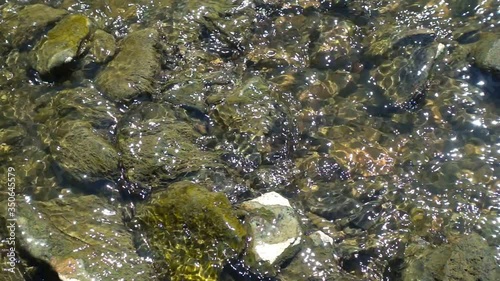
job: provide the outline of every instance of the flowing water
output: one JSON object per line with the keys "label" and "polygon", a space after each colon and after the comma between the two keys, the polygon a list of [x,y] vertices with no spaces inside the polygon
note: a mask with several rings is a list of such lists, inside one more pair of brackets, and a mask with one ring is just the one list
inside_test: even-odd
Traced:
{"label": "flowing water", "polygon": [[[120,280],[112,268],[155,263],[140,227],[133,227],[136,206],[147,203],[151,195],[177,181],[190,180],[225,194],[234,207],[265,192],[275,191],[289,199],[301,221],[304,236],[320,229],[335,242],[327,251],[312,247],[270,271],[251,267],[246,275],[225,265],[220,280],[263,280],[265,274],[281,280],[412,280],[408,268],[426,249],[449,245],[474,232],[486,240],[498,268],[500,251],[500,63],[495,56],[483,59],[482,54],[500,54],[500,0],[382,1],[235,0],[187,1],[176,0],[96,1],[0,1],[0,147],[2,208],[15,197],[17,216],[39,225],[37,217],[53,222],[26,239],[20,231],[16,237],[16,272],[0,275],[7,280],[57,280],[53,271],[91,281],[74,269],[83,255],[89,255],[99,280]],[[85,15],[91,31],[74,28],[65,39],[83,32],[82,40],[64,47],[75,53],[52,69],[56,56],[47,59],[48,71],[44,69],[40,41],[67,14]],[[25,241],[58,244],[45,234],[56,229],[66,237],[75,237],[86,246],[77,247],[84,253],[60,261],[57,251],[76,246],[70,242],[44,248]],[[138,258],[95,257],[95,246],[138,253]],[[149,280],[161,275],[155,270],[124,280]],[[8,249],[9,230],[1,230],[3,248]],[[16,179],[15,195],[7,188],[10,176]],[[8,223],[9,212],[2,211],[2,221]],[[38,14],[43,9],[35,3],[55,8]],[[126,36],[149,30],[135,39]],[[301,272],[298,264],[308,267],[308,273]],[[92,216],[96,211],[110,216]],[[131,268],[128,274],[144,270]]]}

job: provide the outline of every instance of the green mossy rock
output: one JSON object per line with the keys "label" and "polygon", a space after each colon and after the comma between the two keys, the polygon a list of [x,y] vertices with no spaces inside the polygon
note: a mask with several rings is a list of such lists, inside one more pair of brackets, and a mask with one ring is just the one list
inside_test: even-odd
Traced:
{"label": "green mossy rock", "polygon": [[89,122],[79,121],[69,121],[58,125],[51,133],[52,141],[50,143],[50,150],[54,160],[67,174],[70,180],[75,180],[81,183],[90,183],[102,180],[113,180],[117,178],[119,172],[118,165],[119,157],[118,153],[115,149],[107,140],[96,133]]}
{"label": "green mossy rock", "polygon": [[245,243],[246,230],[234,214],[230,203],[223,193],[211,192],[199,185],[185,181],[172,184],[167,191],[154,194],[150,203],[137,207],[138,218],[157,257],[157,261],[164,274],[168,275],[172,281],[191,280],[216,280],[226,260],[236,257],[244,249]]}
{"label": "green mossy rock", "polygon": [[191,124],[177,119],[174,110],[166,106],[150,103],[144,103],[133,109],[125,116],[118,129],[118,147],[122,153],[122,162],[127,179],[143,188],[153,189],[164,185],[176,179],[196,172],[204,167],[213,166],[216,157],[207,151],[202,151],[196,143],[197,138],[203,136],[195,130]]}
{"label": "green mossy rock", "polygon": [[70,15],[64,18],[52,29],[48,32],[47,37],[38,43],[33,51],[33,67],[43,75],[49,74],[53,69],[70,62],[81,53],[82,41],[88,37],[91,32],[91,22],[86,16],[75,14],[77,15]]}
{"label": "green mossy rock", "polygon": [[113,100],[119,102],[129,101],[142,94],[152,94],[154,91],[154,78],[160,69],[160,63],[159,54],[156,48],[159,38],[159,33],[155,29],[149,28],[131,33],[125,38],[121,44],[121,49],[117,55],[98,76],[96,82],[100,90],[102,91]]}

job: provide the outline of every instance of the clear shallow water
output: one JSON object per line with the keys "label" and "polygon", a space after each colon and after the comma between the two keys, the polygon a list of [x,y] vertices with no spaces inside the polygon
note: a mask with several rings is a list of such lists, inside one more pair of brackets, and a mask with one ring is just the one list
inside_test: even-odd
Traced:
{"label": "clear shallow water", "polygon": [[[63,1],[63,2],[42,2],[76,13],[83,13],[118,40],[135,30],[155,26],[163,31],[166,46],[162,57],[163,70],[155,77],[160,82],[150,99],[155,103],[179,103],[196,109],[190,111],[210,117],[208,129],[199,128],[202,132],[199,145],[221,156],[219,162],[226,163],[237,175],[232,181],[239,183],[216,182],[214,190],[226,192],[234,204],[257,194],[275,190],[290,198],[303,218],[306,231],[321,229],[336,238],[335,255],[340,270],[366,280],[390,278],[388,261],[396,263],[406,247],[421,240],[433,245],[448,243],[459,234],[477,232],[493,246],[497,246],[496,259],[500,261],[499,180],[500,80],[498,74],[491,74],[453,56],[459,33],[477,29],[483,32],[499,33],[499,1],[460,2],[465,4],[459,7],[443,1],[354,1],[347,9],[326,2],[287,2],[281,7],[273,4],[253,7],[249,1],[219,3],[216,0],[203,5],[197,2],[156,1],[131,3],[129,1],[100,2]],[[3,145],[2,161],[24,172],[23,195],[32,200],[46,201],[64,195],[63,187],[77,194],[80,190],[60,180],[57,169],[52,169],[50,150],[47,150],[47,136],[39,132],[50,120],[39,117],[40,108],[61,90],[77,86],[94,87],[96,73],[103,68],[83,56],[67,81],[46,82],[31,69],[25,55],[35,43],[29,42],[18,50],[2,44],[1,127],[9,132],[8,142]],[[258,129],[267,126],[266,111],[254,105],[255,118],[244,119],[246,111],[235,112],[243,116],[242,120],[249,120],[256,125],[245,127],[230,117],[234,112],[227,108],[214,109],[211,98],[238,89],[250,76],[262,77],[289,108],[289,114],[297,130],[292,151],[276,161],[264,161],[258,165],[227,157],[228,154],[254,155],[252,145],[238,143],[244,137],[227,135],[235,126],[249,134],[258,134]],[[380,56],[368,52],[377,42],[394,41],[399,31],[425,28],[434,31],[435,42],[440,42],[445,48],[441,57],[434,59],[424,102],[416,110],[402,111],[395,106],[411,94],[404,92],[418,86],[421,75],[405,81],[397,80],[400,69],[411,69],[416,63],[413,43]],[[109,186],[98,192],[121,202],[128,198],[117,175]],[[133,106],[111,102],[107,106],[112,120],[121,120]],[[342,171],[323,165],[317,172],[314,157],[327,157],[340,165]],[[2,5],[2,14],[15,13],[17,5],[40,4],[10,1]],[[116,144],[116,124],[103,125],[110,143]],[[216,11],[231,11],[224,19],[203,21],[216,15]],[[330,222],[326,226],[311,218],[317,214]],[[271,150],[282,140],[273,135]],[[186,176],[186,178],[203,181],[203,175]],[[256,148],[262,155],[268,148]],[[91,186],[83,189],[86,192],[96,190]],[[333,206],[346,206],[337,212]],[[5,25],[8,17],[3,17],[0,23]],[[257,95],[260,89],[249,87]]]}

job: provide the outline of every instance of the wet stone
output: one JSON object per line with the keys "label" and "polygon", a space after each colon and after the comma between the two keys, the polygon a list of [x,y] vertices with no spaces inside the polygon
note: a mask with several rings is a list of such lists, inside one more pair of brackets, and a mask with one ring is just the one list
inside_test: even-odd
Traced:
{"label": "wet stone", "polygon": [[37,100],[36,114],[34,118],[36,121],[46,125],[56,122],[73,120],[77,121],[82,120],[90,122],[93,128],[109,135],[112,135],[118,119],[120,115],[112,103],[104,98],[102,94],[98,92],[95,88],[91,88],[77,87],[79,88],[67,89],[56,92],[51,95],[44,95]]}
{"label": "wet stone", "polygon": [[412,257],[403,273],[403,280],[407,281],[418,280],[445,280],[456,281],[460,280],[467,281],[472,281],[481,280],[488,281],[499,280],[500,269],[496,263],[494,256],[494,250],[488,246],[487,242],[482,237],[475,233],[464,235],[457,240],[448,244],[440,246],[436,248],[426,247],[422,245],[412,245],[412,250],[408,250],[409,253],[415,253],[416,257]]}
{"label": "wet stone", "polygon": [[151,103],[145,103],[133,109],[125,116],[118,129],[118,147],[122,154],[122,162],[126,178],[132,183],[148,189],[158,188],[184,176],[191,176],[204,167],[216,166],[215,156],[207,151],[202,151],[196,143],[197,139],[202,136],[190,123],[176,119],[174,110],[169,107]]}
{"label": "wet stone", "polygon": [[100,135],[94,130],[89,122],[81,121],[69,121],[57,124],[52,129],[50,134],[52,138],[49,142],[50,151],[53,159],[58,166],[64,173],[65,178],[71,181],[79,183],[95,183],[103,181],[106,182],[117,180],[119,174],[118,163],[119,157],[118,153],[108,140]]}
{"label": "wet stone", "polygon": [[277,91],[273,89],[272,85],[260,77],[252,77],[234,90],[207,97],[207,103],[212,107],[208,114],[217,122],[216,135],[227,141],[227,145],[222,149],[226,150],[229,158],[226,162],[233,163],[237,166],[245,166],[247,162],[252,168],[242,170],[251,170],[264,162],[273,163],[289,156],[295,145],[297,136],[294,122],[291,118],[289,108]]}
{"label": "wet stone", "polygon": [[166,191],[161,191],[153,195],[150,202],[137,206],[137,219],[141,225],[141,229],[149,240],[158,273],[165,278],[172,281],[191,280],[216,280],[222,269],[222,265],[230,259],[236,258],[245,246],[246,230],[236,217],[228,200],[223,193],[211,192],[201,186],[190,182],[184,181],[172,184]]}
{"label": "wet stone", "polygon": [[18,48],[36,39],[49,26],[59,20],[69,12],[61,9],[55,9],[49,6],[42,4],[35,4],[26,6],[18,11],[11,14],[5,13],[4,15],[5,23],[0,24],[0,38],[5,36],[11,45]]}
{"label": "wet stone", "polygon": [[493,71],[500,72],[500,36],[490,33],[485,33],[487,34],[482,34],[481,38],[476,44],[472,52],[472,55],[476,64],[481,68],[488,71]]}
{"label": "wet stone", "polygon": [[322,232],[321,231],[317,231],[307,236],[299,253],[293,257],[289,265],[280,271],[278,278],[283,281],[304,280],[337,280],[352,281],[359,280],[359,278],[341,271],[339,264],[339,260],[335,253],[337,251],[333,245],[332,239]]}
{"label": "wet stone", "polygon": [[61,20],[55,27],[48,32],[47,37],[41,40],[35,47],[32,53],[33,59],[33,67],[43,75],[49,75],[54,69],[71,62],[82,52],[82,41],[90,35],[91,31],[91,21],[83,15],[69,15]]}
{"label": "wet stone", "polygon": [[319,69],[324,70],[328,69],[335,70],[346,70],[350,69],[352,62],[356,60],[356,55],[361,47],[358,43],[360,38],[359,37],[358,27],[350,21],[346,21],[335,18],[328,18],[324,17],[324,21],[320,25],[321,28],[319,38],[311,43],[312,48],[310,55],[310,66]]}
{"label": "wet stone", "polygon": [[155,75],[160,71],[160,65],[159,54],[156,48],[159,38],[158,31],[152,28],[131,32],[121,43],[119,52],[116,56],[98,75],[96,82],[98,87],[106,95],[114,101],[121,102],[126,102],[132,100],[140,95],[152,94],[155,90]]}
{"label": "wet stone", "polygon": [[293,256],[300,248],[302,232],[297,216],[287,199],[275,192],[269,192],[249,201],[242,203],[241,207],[249,213],[245,220],[250,224],[252,240],[252,249],[255,255],[256,262],[262,263],[268,263],[272,265],[278,265],[291,256]]}
{"label": "wet stone", "polygon": [[83,281],[98,280],[141,280],[144,274],[149,276],[152,271],[150,264],[138,256],[132,241],[132,235],[122,223],[121,213],[119,208],[94,195],[78,196],[67,195],[60,199],[55,199],[44,202],[33,202],[29,204],[19,200],[17,221],[19,230],[19,247],[25,250],[33,257],[43,260],[52,266],[62,280],[79,280]]}
{"label": "wet stone", "polygon": [[106,62],[115,55],[116,45],[114,36],[100,29],[95,31],[93,35],[92,40],[90,44],[90,53],[94,56],[96,63],[104,63]]}

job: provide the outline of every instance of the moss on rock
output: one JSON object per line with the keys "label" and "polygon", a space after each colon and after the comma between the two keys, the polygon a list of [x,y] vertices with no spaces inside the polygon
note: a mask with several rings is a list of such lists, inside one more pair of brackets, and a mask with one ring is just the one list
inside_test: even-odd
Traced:
{"label": "moss on rock", "polygon": [[66,172],[68,178],[83,183],[89,183],[101,180],[112,180],[116,178],[118,173],[118,161],[119,157],[117,152],[111,144],[104,138],[95,133],[90,123],[78,121],[69,121],[59,125],[51,134],[53,139],[50,144],[50,150],[56,163]]}
{"label": "moss on rock", "polygon": [[229,201],[223,193],[211,192],[199,185],[185,181],[172,184],[167,191],[156,193],[149,204],[138,207],[138,218],[142,225],[154,250],[158,255],[158,259],[162,269],[167,271],[161,273],[169,275],[172,281],[181,280],[216,280],[226,260],[237,257],[238,253],[242,251],[245,245],[246,230],[234,214]]}
{"label": "moss on rock", "polygon": [[74,15],[70,15],[61,20],[54,28],[49,31],[46,38],[38,43],[33,52],[33,67],[43,75],[47,75],[55,68],[70,62],[81,52],[80,48],[84,39],[88,37],[91,32],[91,22],[86,16],[76,14]]}
{"label": "moss on rock", "polygon": [[98,76],[96,82],[99,88],[114,101],[128,101],[142,94],[151,94],[154,90],[154,77],[160,69],[160,65],[159,54],[156,47],[159,37],[159,33],[155,29],[149,28],[143,30],[137,31],[130,34],[125,38],[121,45],[121,50],[117,55]]}

